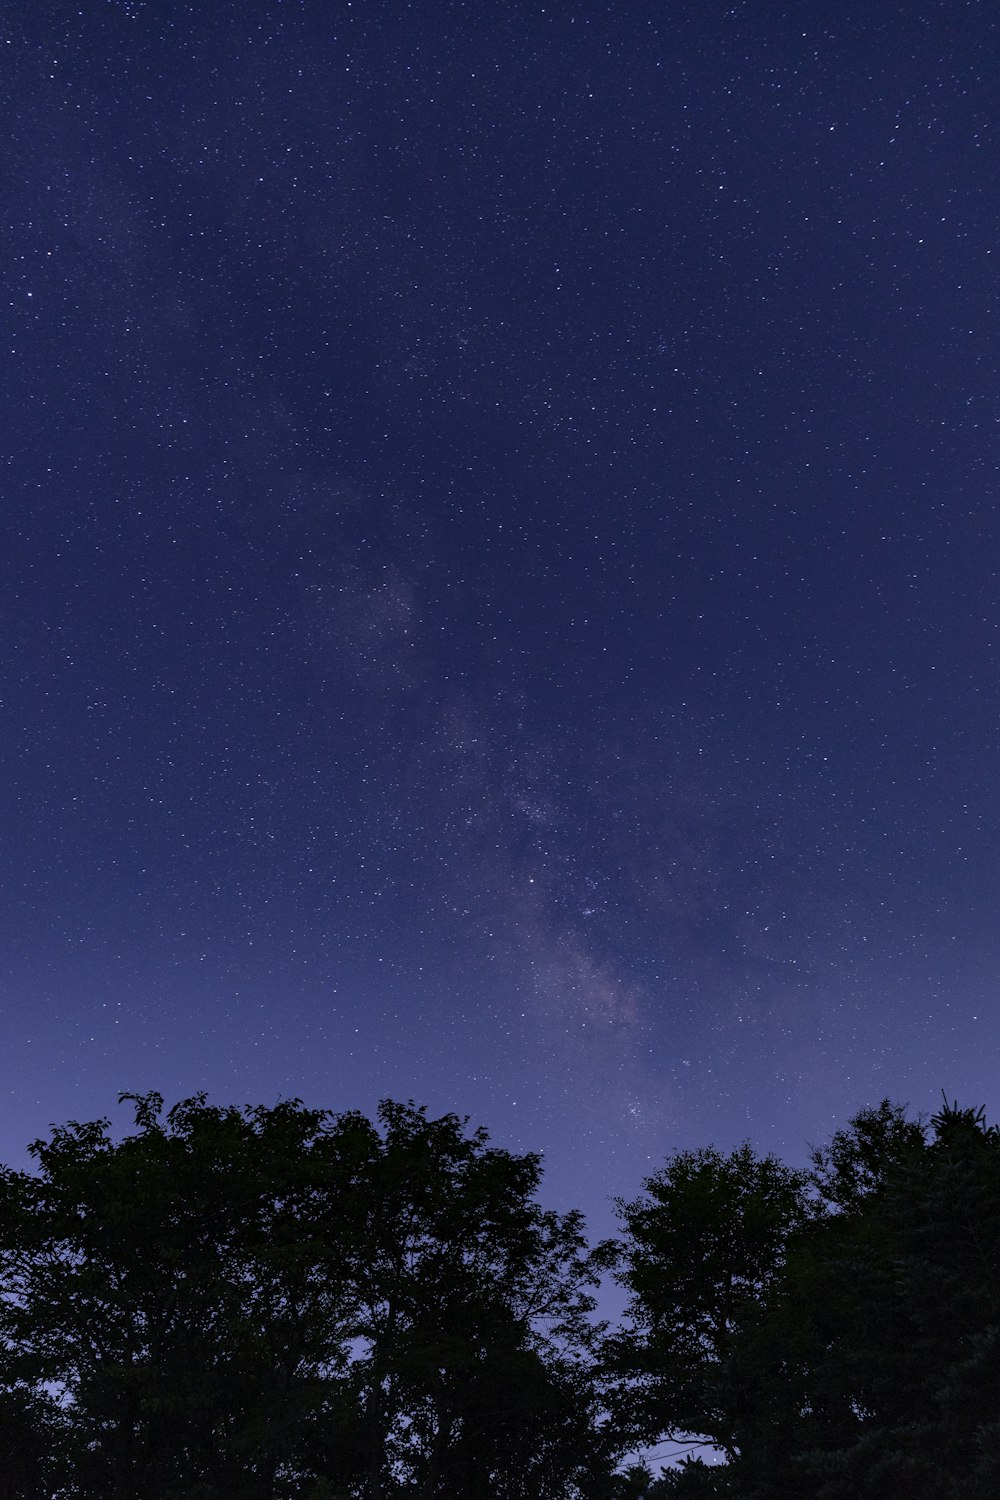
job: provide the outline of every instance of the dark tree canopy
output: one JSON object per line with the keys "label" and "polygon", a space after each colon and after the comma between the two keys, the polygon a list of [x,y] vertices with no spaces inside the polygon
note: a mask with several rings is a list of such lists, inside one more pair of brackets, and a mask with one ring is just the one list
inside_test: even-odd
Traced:
{"label": "dark tree canopy", "polygon": [[435,1121],[413,1105],[385,1103],[377,1126],[358,1114],[330,1115],[291,1101],[269,1109],[218,1109],[195,1097],[164,1113],[162,1099],[134,1097],[136,1132],[115,1144],[107,1120],[61,1127],[32,1147],[37,1173],[4,1171],[0,1184],[0,1248],[8,1369],[1,1410],[11,1495],[223,1497],[233,1500],[283,1496],[538,1496],[582,1494],[611,1464],[597,1424],[591,1293],[601,1261],[587,1250],[579,1216],[551,1214],[537,1206],[540,1159],[499,1150],[453,1115]]}
{"label": "dark tree canopy", "polygon": [[630,1294],[631,1331],[610,1343],[612,1356],[626,1380],[619,1396],[638,1436],[646,1441],[697,1433],[733,1456],[735,1414],[720,1376],[743,1326],[773,1282],[782,1262],[786,1238],[805,1217],[805,1175],[788,1170],[773,1157],[759,1159],[745,1146],[725,1157],[712,1148],[675,1153],[664,1170],[647,1180],[642,1198],[618,1203],[628,1252],[620,1277]]}
{"label": "dark tree canopy", "polygon": [[892,1500],[982,1500],[1000,1493],[1000,1135],[978,1112],[947,1104],[925,1127],[886,1102],[861,1113],[824,1148],[814,1151],[810,1172],[797,1174],[744,1148],[726,1158],[712,1151],[677,1153],[634,1202],[621,1204],[625,1243],[621,1277],[632,1296],[627,1327],[612,1341],[624,1418],[643,1442],[687,1432],[724,1454],[723,1466],[691,1462],[639,1494],[733,1495],[745,1500]]}
{"label": "dark tree canopy", "polygon": [[[384,1102],[376,1119],[309,1109],[294,1099],[269,1108],[216,1108],[199,1095],[166,1111],[159,1095],[129,1096],[136,1128],[117,1140],[107,1120],[63,1125],[33,1144],[34,1171],[0,1168],[0,1495],[5,1500],[677,1500],[994,1500],[1000,1492],[1000,1132],[977,1111],[947,1103],[925,1125],[888,1102],[861,1112],[799,1171],[743,1146],[727,1154],[708,1148],[675,1152],[635,1199],[620,1200],[621,1242],[588,1249],[580,1216],[540,1206],[541,1158],[499,1149],[453,1114],[434,1120],[416,1105]],[[612,1267],[630,1296],[621,1328],[594,1323],[595,1286]],[[658,1474],[634,1456],[666,1439],[687,1442],[695,1455]]]}

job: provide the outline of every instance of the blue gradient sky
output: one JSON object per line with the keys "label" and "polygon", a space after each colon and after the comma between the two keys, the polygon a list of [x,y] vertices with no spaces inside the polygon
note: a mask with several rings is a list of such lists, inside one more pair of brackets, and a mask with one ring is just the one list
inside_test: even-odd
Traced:
{"label": "blue gradient sky", "polygon": [[7,374],[0,387],[4,515],[0,599],[0,1003],[3,1019],[0,1148],[10,1160],[50,1121],[112,1113],[118,1089],[370,1109],[385,1094],[471,1115],[505,1145],[546,1151],[548,1201],[583,1206],[597,1231],[672,1146],[744,1139],[797,1160],[857,1108],[887,1095],[933,1110],[941,1089],[1000,1114],[998,640],[997,17],[989,4],[659,4],[486,7],[456,3],[14,4],[5,9]]}

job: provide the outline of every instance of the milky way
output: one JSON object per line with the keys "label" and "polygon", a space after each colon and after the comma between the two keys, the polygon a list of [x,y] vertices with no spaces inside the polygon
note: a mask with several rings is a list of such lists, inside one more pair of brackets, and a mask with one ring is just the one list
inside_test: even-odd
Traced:
{"label": "milky way", "polygon": [[8,377],[2,384],[5,500],[0,808],[6,1073],[0,1134],[9,1157],[53,1119],[104,1114],[120,1089],[366,1108],[387,1094],[469,1114],[506,1143],[547,1152],[549,1194],[607,1226],[609,1194],[630,1191],[671,1146],[746,1138],[796,1159],[852,1111],[885,1095],[933,1108],[941,1088],[997,1114],[998,851],[996,182],[989,143],[997,100],[996,18],[984,3],[888,13],[846,2],[774,16],[740,5],[557,8],[301,4],[44,6],[16,0],[7,10]]}

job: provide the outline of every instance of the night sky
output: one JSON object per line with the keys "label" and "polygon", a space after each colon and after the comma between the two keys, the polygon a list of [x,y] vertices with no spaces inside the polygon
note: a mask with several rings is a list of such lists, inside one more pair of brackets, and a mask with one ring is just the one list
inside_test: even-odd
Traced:
{"label": "night sky", "polygon": [[1000,1116],[1000,595],[1000,351],[996,315],[1000,26],[989,0],[491,4],[441,0],[7,1],[3,19],[5,371],[1,384],[0,709],[0,1155],[11,1161],[50,1122],[112,1113],[119,1089],[371,1110],[385,1094],[469,1115],[503,1145],[546,1152],[546,1202],[584,1207],[596,1232],[673,1146],[751,1142],[797,1162],[856,1109],[885,1095],[933,1111],[942,1091]]}

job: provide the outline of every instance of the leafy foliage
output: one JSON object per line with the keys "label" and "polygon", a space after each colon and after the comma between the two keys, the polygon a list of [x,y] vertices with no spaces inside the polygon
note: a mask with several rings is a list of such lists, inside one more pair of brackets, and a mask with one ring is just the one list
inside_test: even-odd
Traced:
{"label": "leafy foliage", "polygon": [[289,1101],[270,1109],[217,1109],[196,1096],[163,1113],[163,1100],[154,1094],[133,1098],[137,1132],[114,1144],[107,1120],[63,1126],[32,1147],[37,1172],[4,1171],[0,1180],[0,1270],[10,1367],[0,1419],[9,1429],[10,1494],[168,1497],[391,1496],[568,1495],[611,1467],[596,1421],[598,1387],[592,1354],[591,1293],[602,1259],[588,1252],[578,1215],[554,1215],[537,1206],[540,1160],[491,1148],[484,1130],[470,1135],[455,1115],[432,1121],[414,1105],[384,1104],[378,1127],[356,1113],[334,1116]]}
{"label": "leafy foliage", "polygon": [[631,1320],[614,1347],[628,1389],[640,1391],[631,1413],[644,1442],[688,1431],[725,1454],[724,1465],[687,1464],[665,1478],[666,1494],[740,1496],[742,1500],[893,1500],[981,1500],[1000,1491],[1000,1135],[979,1112],[947,1104],[926,1127],[887,1101],[861,1113],[824,1148],[814,1152],[808,1174],[795,1174],[744,1149],[726,1158],[714,1152],[680,1153],[647,1185],[645,1198],[621,1206],[626,1238],[622,1278],[632,1294]]}
{"label": "leafy foliage", "polygon": [[636,1439],[645,1442],[696,1435],[733,1457],[736,1451],[738,1397],[725,1376],[741,1336],[779,1274],[789,1236],[807,1218],[805,1174],[791,1171],[773,1157],[757,1158],[747,1145],[726,1156],[711,1148],[676,1153],[661,1172],[647,1180],[642,1198],[618,1203],[628,1248],[620,1278],[630,1294],[629,1324],[608,1350],[621,1375],[620,1410]]}
{"label": "leafy foliage", "polygon": [[[199,1095],[166,1110],[159,1094],[130,1096],[136,1128],[116,1141],[107,1120],[65,1124],[32,1145],[34,1171],[0,1168],[0,1495],[13,1500],[481,1500],[715,1500],[985,1500],[1000,1493],[1000,1132],[978,1111],[947,1102],[926,1124],[887,1101],[860,1113],[798,1172],[749,1148],[677,1151],[620,1210],[622,1242],[588,1249],[581,1217],[540,1206],[541,1158],[505,1152],[453,1114],[434,1120],[416,1105],[384,1102],[376,1119],[307,1109],[295,1099],[269,1108],[215,1108]],[[630,1296],[623,1326],[613,1331],[594,1321],[597,1279],[612,1267]],[[664,1439],[686,1443],[690,1456],[657,1475],[643,1462],[615,1463]]]}

